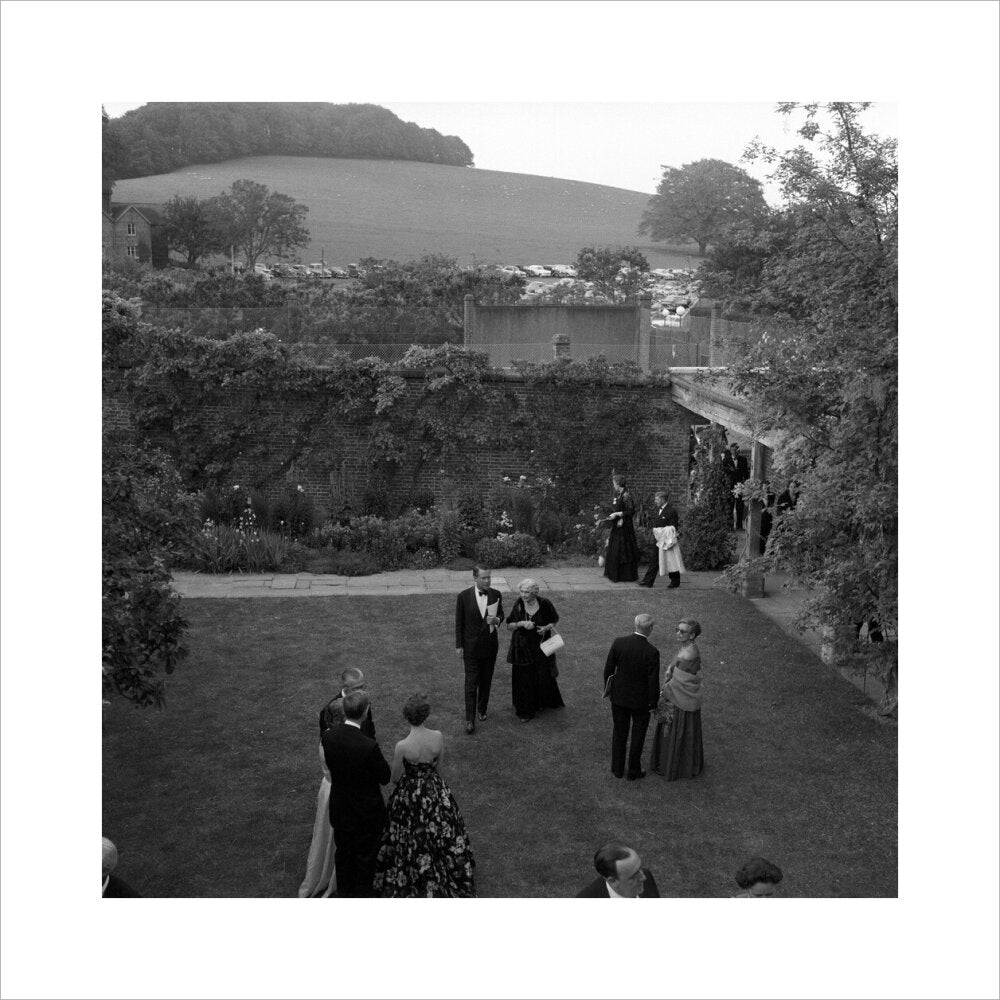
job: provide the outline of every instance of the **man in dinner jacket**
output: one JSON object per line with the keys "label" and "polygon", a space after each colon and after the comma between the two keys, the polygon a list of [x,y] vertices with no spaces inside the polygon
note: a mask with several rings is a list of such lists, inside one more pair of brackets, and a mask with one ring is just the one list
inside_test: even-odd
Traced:
{"label": "man in dinner jacket", "polygon": [[[491,574],[489,567],[478,564],[473,568],[474,586],[460,592],[457,598],[455,618],[456,655],[463,660],[465,679],[464,691],[465,699],[466,733],[475,733],[475,718],[477,711],[480,722],[486,720],[491,684],[498,652],[497,627],[505,620],[500,591],[490,588]],[[489,617],[487,610],[495,603],[497,614]]]}
{"label": "man in dinner jacket", "polygon": [[334,835],[337,893],[338,897],[372,897],[376,858],[387,817],[387,812],[381,789],[390,779],[390,769],[376,741],[361,732],[361,723],[370,706],[368,693],[362,690],[354,690],[345,695],[343,702],[345,721],[326,730],[321,737],[324,755],[331,779],[329,813]]}
{"label": "man in dinner jacket", "polygon": [[631,727],[631,743],[629,748],[627,780],[643,779],[647,773],[641,769],[641,758],[651,710],[656,708],[659,696],[659,651],[647,641],[655,622],[649,614],[640,614],[634,618],[634,631],[632,635],[615,639],[608,654],[604,671],[605,686],[613,676],[609,693],[613,721],[611,769],[616,778],[623,777],[625,770],[626,745]]}
{"label": "man in dinner jacket", "polygon": [[577,894],[577,898],[661,898],[651,871],[641,866],[641,859],[637,852],[623,844],[614,842],[603,846],[595,853],[594,864],[599,874],[597,878]]}

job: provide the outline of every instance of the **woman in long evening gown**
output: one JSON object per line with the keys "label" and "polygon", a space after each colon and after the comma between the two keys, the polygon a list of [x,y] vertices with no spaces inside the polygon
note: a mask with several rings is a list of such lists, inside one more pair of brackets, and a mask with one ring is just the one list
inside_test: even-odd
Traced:
{"label": "woman in long evening gown", "polygon": [[519,584],[519,598],[515,602],[506,622],[511,638],[507,659],[512,667],[512,696],[515,712],[522,722],[530,721],[540,709],[565,707],[556,679],[558,675],[555,655],[547,656],[540,649],[542,641],[552,635],[559,616],[550,600],[539,596],[539,584],[529,577]]}
{"label": "woman in long evening gown", "polygon": [[[317,809],[304,879],[298,890],[298,898],[322,897],[327,898],[334,894],[336,887],[334,859],[335,847],[329,813],[329,802],[331,787],[331,779],[326,763],[322,743],[319,743],[319,759],[323,775],[317,796]],[[321,712],[321,725],[324,729],[343,722],[342,701],[335,706],[332,702]]]}
{"label": "woman in long evening gown", "polygon": [[424,695],[415,695],[406,702],[403,713],[411,728],[408,737],[396,744],[391,777],[396,783],[388,801],[388,821],[377,857],[373,891],[376,896],[402,898],[474,897],[474,859],[466,828],[455,799],[439,772],[445,754],[442,733],[423,727],[431,707]]}
{"label": "woman in long evening gown", "polygon": [[614,582],[635,582],[638,578],[639,551],[633,523],[636,507],[633,499],[627,488],[626,478],[615,474],[613,481],[615,493],[609,518],[610,532],[605,554],[604,576]]}
{"label": "woman in long evening gown", "polygon": [[692,778],[701,773],[704,763],[701,717],[702,699],[700,665],[700,652],[694,640],[702,632],[699,623],[693,619],[684,619],[678,625],[676,631],[682,643],[677,655],[667,669],[656,714],[657,724],[653,739],[650,766],[652,770],[664,776],[670,781],[680,778]]}

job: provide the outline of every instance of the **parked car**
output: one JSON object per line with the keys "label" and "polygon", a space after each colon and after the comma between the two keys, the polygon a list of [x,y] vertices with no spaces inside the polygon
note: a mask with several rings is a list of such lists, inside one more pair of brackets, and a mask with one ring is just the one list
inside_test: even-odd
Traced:
{"label": "parked car", "polygon": [[664,268],[656,268],[651,270],[650,274],[657,277],[665,278],[669,278],[673,276],[673,270]]}
{"label": "parked car", "polygon": [[350,276],[347,270],[337,266],[331,266],[329,269],[333,278],[346,279]]}
{"label": "parked car", "polygon": [[534,264],[536,265],[529,265],[523,269],[529,275],[535,277],[551,277],[552,273],[549,269],[541,265]]}
{"label": "parked car", "polygon": [[351,277],[356,278],[361,276],[361,271],[356,263],[348,263],[347,268],[348,276]]}
{"label": "parked car", "polygon": [[545,265],[553,276],[575,278],[577,274],[576,268],[570,265],[560,264],[555,264],[551,265]]}
{"label": "parked car", "polygon": [[531,281],[526,286],[524,290],[524,295],[529,296],[535,296],[545,291],[548,286],[546,283],[539,281]]}
{"label": "parked car", "polygon": [[505,265],[498,268],[502,273],[519,277],[526,277],[525,272],[519,267],[515,265]]}

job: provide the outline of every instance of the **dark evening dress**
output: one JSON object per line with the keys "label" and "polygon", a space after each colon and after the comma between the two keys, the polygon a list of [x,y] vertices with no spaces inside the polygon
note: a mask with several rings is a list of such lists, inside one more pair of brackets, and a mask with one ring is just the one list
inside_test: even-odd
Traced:
{"label": "dark evening dress", "polygon": [[512,631],[507,660],[512,666],[512,698],[517,717],[524,719],[532,719],[540,709],[565,707],[556,679],[558,673],[555,655],[548,657],[540,649],[543,638],[539,635],[538,627],[556,623],[560,619],[552,602],[543,597],[538,597],[538,609],[534,615],[529,615],[521,598],[517,599],[507,618],[508,622],[532,620],[537,628],[531,630],[519,628]]}
{"label": "dark evening dress", "polygon": [[453,795],[437,771],[435,762],[419,763],[403,759],[404,772],[388,799],[388,822],[377,857],[373,886],[375,896],[394,898],[470,898],[475,896],[474,881],[475,862],[465,824]]}
{"label": "dark evening dress", "polygon": [[612,512],[621,511],[624,516],[611,522],[609,539],[605,555],[604,576],[614,582],[635,582],[638,578],[639,552],[633,522],[636,508],[630,492],[626,490],[616,496],[612,504]]}
{"label": "dark evening dress", "polygon": [[[693,660],[675,659],[670,676],[663,689],[670,692],[671,704],[661,694],[661,706],[664,706],[666,721],[657,721],[650,759],[650,768],[670,781],[698,776],[705,766],[702,739],[700,657]],[[684,669],[688,666],[694,666],[694,672]]]}

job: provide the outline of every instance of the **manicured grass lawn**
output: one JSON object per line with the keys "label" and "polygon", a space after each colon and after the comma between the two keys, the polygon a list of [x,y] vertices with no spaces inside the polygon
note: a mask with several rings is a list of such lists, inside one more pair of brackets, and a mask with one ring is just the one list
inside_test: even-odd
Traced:
{"label": "manicured grass lawn", "polygon": [[[463,732],[462,668],[454,653],[453,596],[185,600],[191,655],[169,682],[167,708],[159,713],[116,702],[104,711],[104,831],[120,848],[119,874],[145,896],[294,896],[304,872],[319,781],[317,716],[345,664],[366,669],[379,739],[387,758],[407,730],[399,710],[408,695],[422,688],[433,703],[428,725],[445,732],[445,776],[463,810],[476,855],[478,894],[495,897],[570,897],[593,877],[592,852],[606,840],[621,839],[638,848],[665,896],[722,897],[737,892],[732,873],[751,855],[762,854],[784,869],[783,896],[896,896],[897,834],[896,732],[862,715],[863,696],[742,600],[719,590],[644,591],[624,585],[613,593],[553,593],[568,648],[559,658],[559,682],[567,707],[521,725],[512,712],[504,629],[487,722],[471,738]],[[615,780],[610,773],[610,710],[601,697],[603,663],[612,638],[630,632],[632,616],[647,609],[658,621],[651,638],[666,663],[674,651],[673,626],[685,614],[701,620],[705,690],[703,717],[706,769],[696,780],[668,783],[653,773],[639,783]]]}

